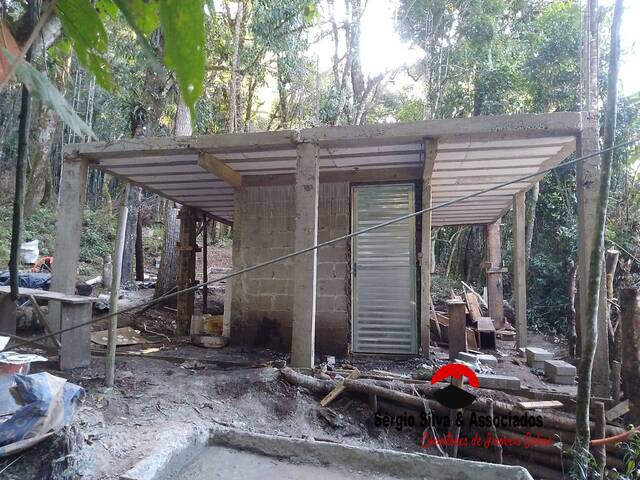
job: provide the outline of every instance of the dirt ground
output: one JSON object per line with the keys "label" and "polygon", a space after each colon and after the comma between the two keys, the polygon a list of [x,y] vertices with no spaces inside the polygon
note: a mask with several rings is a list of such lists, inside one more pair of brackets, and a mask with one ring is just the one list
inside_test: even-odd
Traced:
{"label": "dirt ground", "polygon": [[[9,461],[0,461],[0,478],[11,480],[51,478],[54,464],[53,478],[116,479],[143,457],[153,452],[160,436],[189,424],[198,425],[220,424],[248,431],[403,451],[426,452],[420,448],[421,429],[399,431],[393,428],[376,427],[366,401],[350,396],[339,397],[329,408],[320,408],[317,398],[303,388],[294,386],[282,379],[277,369],[269,366],[271,361],[285,359],[288,355],[264,350],[256,351],[227,348],[220,350],[198,348],[173,338],[158,344],[118,348],[123,352],[147,351],[146,356],[118,356],[115,388],[104,387],[104,357],[95,355],[90,367],[68,372],[57,371],[54,364],[34,364],[33,371],[45,370],[82,386],[86,392],[86,397],[74,420],[73,426],[52,439],[27,452],[5,471]],[[507,344],[500,344],[496,353],[500,361],[495,373],[517,375],[525,385],[540,390],[575,392],[575,387],[550,385],[524,365],[514,363],[514,354]],[[423,358],[396,360],[353,356],[337,362],[345,362],[363,369],[380,369],[398,373],[410,373],[425,363]],[[532,344],[554,348],[544,337],[532,336]],[[448,352],[435,348],[434,358],[445,360]],[[151,310],[144,315],[152,317],[157,314]],[[557,345],[560,356],[563,348]]]}
{"label": "dirt ground", "polygon": [[[90,367],[67,372],[57,371],[54,363],[33,364],[32,371],[48,371],[83,387],[87,394],[70,427],[21,455],[0,461],[0,478],[9,480],[46,479],[116,479],[142,458],[151,453],[164,435],[181,430],[186,425],[202,426],[219,424],[253,432],[404,451],[430,453],[420,447],[421,429],[400,430],[376,427],[366,399],[341,396],[327,408],[320,407],[318,399],[303,388],[294,386],[285,381],[271,362],[289,358],[286,354],[263,350],[258,351],[228,348],[216,350],[197,347],[188,343],[188,338],[175,338],[175,308],[169,306],[155,306],[147,311],[120,315],[119,326],[131,326],[155,343],[118,348],[116,383],[112,389],[104,387],[104,347],[93,345],[95,352]],[[499,342],[494,354],[499,360],[495,373],[520,377],[523,386],[538,390],[575,393],[575,387],[548,384],[539,371],[530,370],[515,354],[513,342]],[[395,373],[410,374],[424,365],[424,358],[390,359],[375,357],[352,356],[337,360],[338,364],[347,363],[363,370],[379,369]],[[152,287],[124,292],[120,307],[139,304],[153,297]],[[567,355],[564,346],[540,335],[530,334],[530,344],[552,350],[558,359]],[[209,268],[227,268],[231,265],[229,248],[216,248],[209,252]],[[209,309],[214,313],[223,306],[224,286],[212,286],[209,290]],[[448,362],[448,351],[435,347],[431,359],[436,362]],[[93,326],[94,331],[106,329],[106,321]],[[196,311],[201,311],[201,293],[196,298]]]}

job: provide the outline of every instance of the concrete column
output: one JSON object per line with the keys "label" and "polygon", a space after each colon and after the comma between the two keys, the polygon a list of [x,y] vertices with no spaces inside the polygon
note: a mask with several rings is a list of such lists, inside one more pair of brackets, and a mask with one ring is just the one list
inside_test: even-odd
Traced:
{"label": "concrete column", "polygon": [[513,294],[515,310],[516,348],[527,348],[527,324],[526,261],[525,218],[525,192],[519,192],[514,195],[513,222],[513,242],[514,246],[513,259]]}
{"label": "concrete column", "polygon": [[504,271],[502,264],[500,224],[500,219],[494,223],[486,225],[485,230],[486,260],[486,271],[487,299],[489,315],[493,321],[496,328],[502,328],[504,324],[503,291],[503,282],[502,275]]}
{"label": "concrete column", "polygon": [[[229,337],[232,345],[242,345],[246,339],[243,338],[242,327],[247,306],[247,297],[245,275],[239,275],[227,281],[225,295],[223,335]],[[234,189],[234,221],[232,229],[232,266],[235,271],[248,266],[245,257],[244,238],[243,234],[246,223],[247,198],[246,187],[242,186]]]}
{"label": "concrete column", "polygon": [[[586,332],[587,306],[589,295],[585,294],[588,283],[591,252],[596,248],[594,230],[596,219],[596,208],[598,200],[600,183],[600,156],[596,156],[576,164],[576,176],[578,215],[578,282],[581,293],[579,297],[579,310],[580,332]],[[593,395],[597,396],[608,397],[610,393],[607,319],[606,298],[606,284],[601,280],[597,318],[597,344],[592,373],[592,387]],[[597,115],[585,114],[583,118],[583,130],[577,141],[577,156],[584,156],[599,150],[599,140]],[[584,341],[584,334],[580,337]]]}
{"label": "concrete column", "polygon": [[[295,367],[306,368],[313,368],[314,364],[317,266],[317,249],[313,251],[294,257],[294,270],[293,274],[294,286],[291,365]],[[295,204],[295,221],[294,248],[297,251],[317,244],[318,224],[318,208],[319,184],[318,149],[317,145],[309,143],[300,143],[297,148],[297,163],[294,198]]]}
{"label": "concrete column", "polygon": [[[67,156],[64,160],[60,180],[59,203],[57,211],[56,236],[54,247],[54,262],[51,287],[51,291],[68,294],[74,294],[76,282],[82,227],[82,217],[85,204],[88,163],[84,160]],[[81,338],[76,335],[66,335],[61,338],[61,350],[74,349],[74,342],[86,343],[87,348],[83,350],[88,352],[90,329],[81,329]],[[58,330],[64,323],[65,327],[71,326],[68,321],[63,321],[61,313],[61,306],[59,302],[49,302],[49,313],[50,323],[53,329]],[[65,364],[65,369],[88,365],[90,361],[90,356],[85,355],[81,357],[69,359]],[[71,321],[86,321],[87,318],[72,317]]]}
{"label": "concrete column", "polygon": [[[421,307],[420,316],[420,349],[422,356],[429,358],[430,342],[431,282],[431,262],[433,254],[432,233],[432,216],[431,212],[427,212],[422,215],[421,220],[422,229],[421,236],[421,247],[422,251],[421,258],[421,294],[420,303]],[[435,157],[437,153],[437,144],[435,140],[429,139],[424,139],[424,159],[422,197],[422,209],[429,208],[432,206],[432,194],[431,179]]]}

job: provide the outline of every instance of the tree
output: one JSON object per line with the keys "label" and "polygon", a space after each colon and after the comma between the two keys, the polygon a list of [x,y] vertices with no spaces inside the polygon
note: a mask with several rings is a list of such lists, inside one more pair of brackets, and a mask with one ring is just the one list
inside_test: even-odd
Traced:
{"label": "tree", "polygon": [[[601,174],[593,235],[592,249],[590,253],[588,283],[580,295],[587,295],[587,318],[583,319],[581,356],[578,371],[578,389],[576,399],[576,436],[574,464],[574,473],[580,478],[586,478],[590,475],[584,470],[587,463],[585,459],[589,451],[590,432],[589,421],[591,390],[591,376],[597,341],[598,310],[604,250],[604,239],[611,175],[612,151],[601,154]],[[615,135],[617,108],[617,91],[620,49],[620,28],[622,20],[623,0],[616,0],[611,31],[611,41],[608,80],[607,106],[605,116],[605,149],[612,147]],[[590,87],[587,91],[586,106],[593,108],[597,101],[594,97],[597,93],[597,0],[589,0],[587,4],[585,28],[585,35],[588,40],[587,46],[588,50],[583,58],[588,60],[586,67],[589,74],[586,80]]]}

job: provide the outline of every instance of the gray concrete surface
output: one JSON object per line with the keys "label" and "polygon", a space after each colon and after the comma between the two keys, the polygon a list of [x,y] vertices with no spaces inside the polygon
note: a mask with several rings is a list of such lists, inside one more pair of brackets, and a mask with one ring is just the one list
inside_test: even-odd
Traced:
{"label": "gray concrete surface", "polygon": [[215,477],[216,473],[221,473],[220,478],[238,479],[301,478],[318,479],[323,478],[376,479],[483,480],[533,480],[527,470],[521,467],[500,465],[413,453],[403,453],[381,449],[370,449],[326,442],[304,440],[243,432],[238,430],[215,428],[207,435],[203,430],[194,428],[191,437],[174,438],[165,448],[146,458],[123,476],[120,480],[202,480]]}

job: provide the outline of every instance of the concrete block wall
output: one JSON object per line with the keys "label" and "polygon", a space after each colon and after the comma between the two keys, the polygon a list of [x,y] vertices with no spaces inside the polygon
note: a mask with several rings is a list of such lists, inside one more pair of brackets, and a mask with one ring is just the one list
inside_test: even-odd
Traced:
{"label": "concrete block wall", "polygon": [[[293,293],[294,288],[292,278],[293,259],[289,259],[237,277],[232,283],[230,324],[231,344],[253,347],[261,347],[288,352],[291,345],[291,332]],[[236,191],[234,222],[233,263],[235,269],[266,261],[293,252],[295,211],[292,185],[276,186],[250,186]],[[316,317],[316,350],[318,354],[344,354],[347,349],[349,333],[348,314],[347,240],[337,244],[322,248],[318,251],[318,273]],[[349,184],[345,182],[335,183],[324,183],[320,184],[318,241],[322,242],[349,233]]]}

